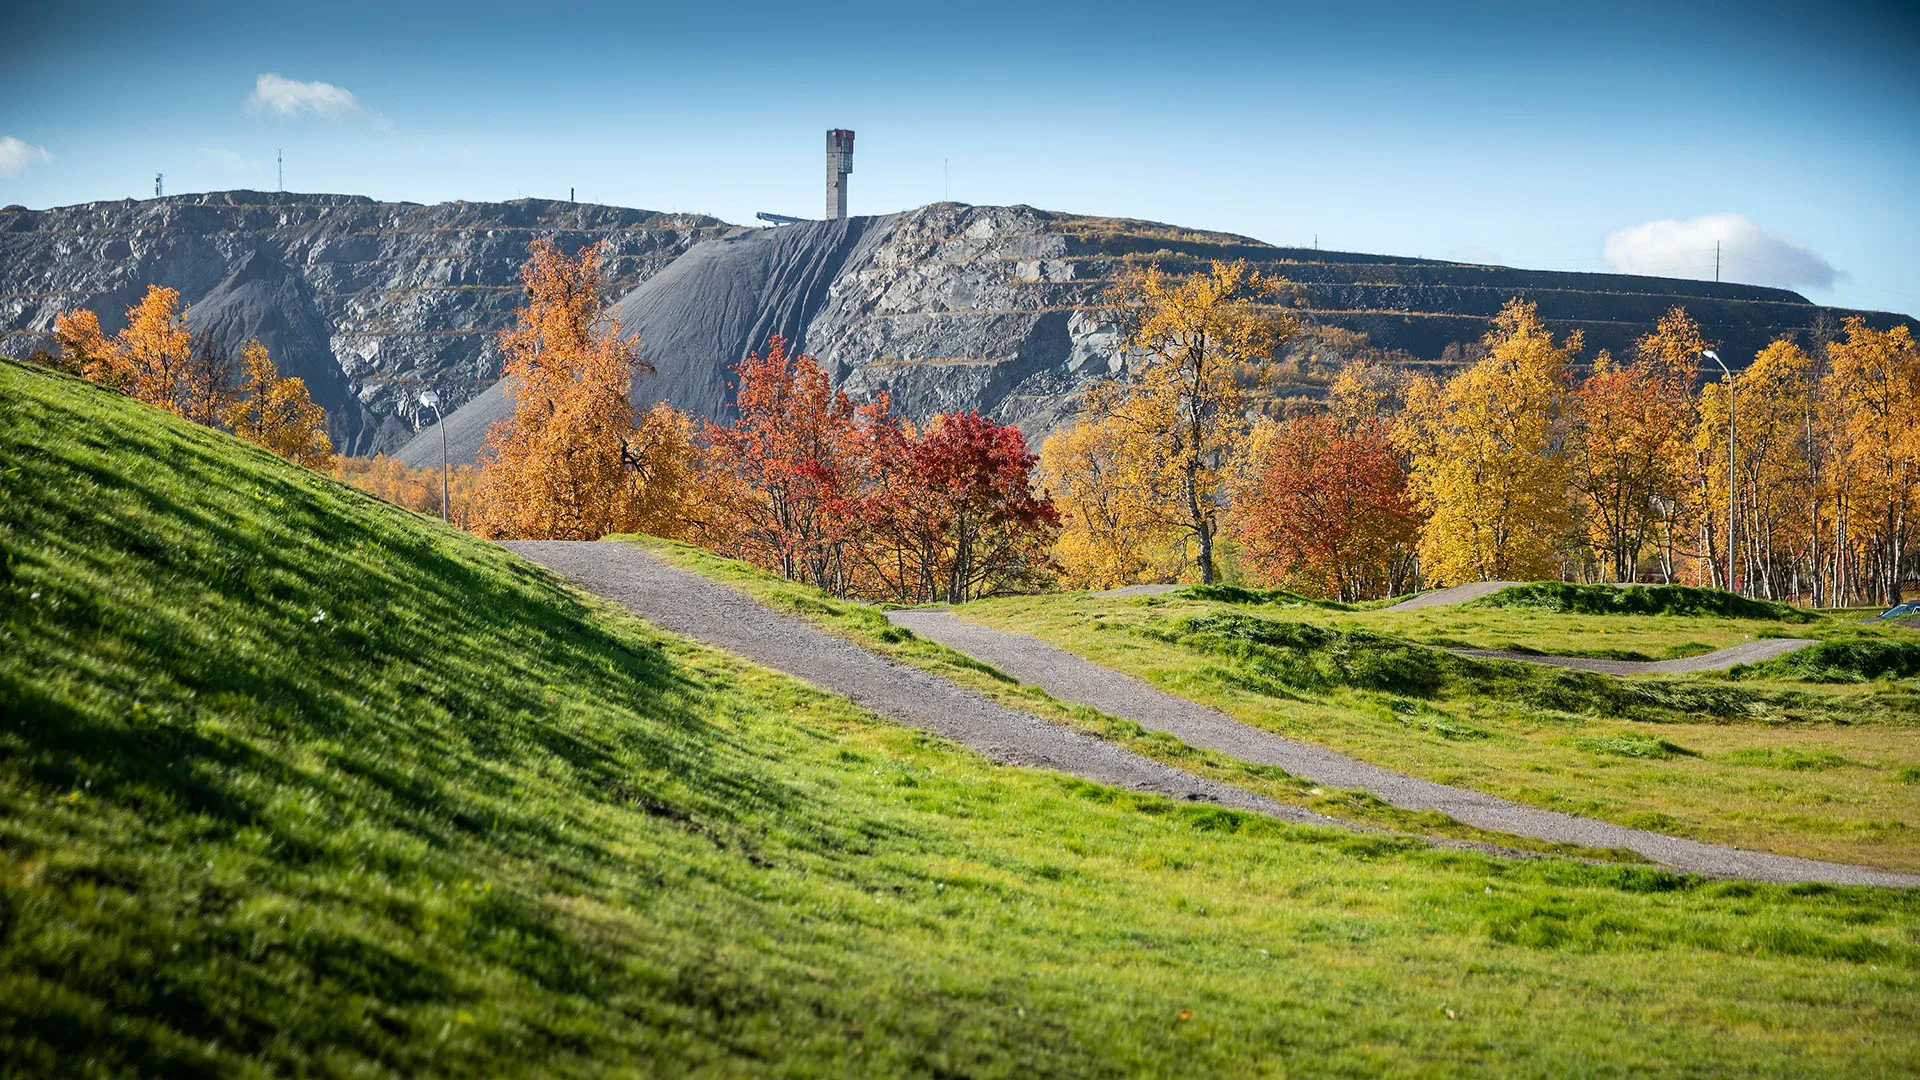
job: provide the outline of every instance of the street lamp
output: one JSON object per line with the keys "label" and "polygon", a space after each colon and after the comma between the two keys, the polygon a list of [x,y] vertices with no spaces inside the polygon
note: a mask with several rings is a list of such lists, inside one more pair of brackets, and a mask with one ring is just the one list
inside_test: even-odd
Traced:
{"label": "street lamp", "polygon": [[441,412],[441,401],[436,392],[431,389],[420,393],[419,402],[423,407],[432,409],[436,415],[436,423],[442,433],[442,480],[442,504],[443,522],[449,522],[448,484],[448,457],[444,417]]}
{"label": "street lamp", "polygon": [[1723,372],[1723,380],[1728,392],[1729,423],[1728,462],[1729,519],[1728,526],[1726,584],[1729,591],[1735,591],[1735,541],[1736,503],[1735,442],[1736,429],[1735,410],[1735,390],[1731,372],[1714,350],[1702,350],[1702,356],[1715,362]]}

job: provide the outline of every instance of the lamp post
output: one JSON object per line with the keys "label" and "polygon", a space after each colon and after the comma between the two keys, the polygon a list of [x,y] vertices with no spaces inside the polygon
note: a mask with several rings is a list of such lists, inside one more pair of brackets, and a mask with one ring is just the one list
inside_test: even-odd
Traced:
{"label": "lamp post", "polygon": [[1726,586],[1729,591],[1737,591],[1735,587],[1735,538],[1737,477],[1735,470],[1735,441],[1736,429],[1735,406],[1735,390],[1731,372],[1714,350],[1702,350],[1702,356],[1715,362],[1723,372],[1723,383],[1727,387],[1729,415],[1728,470],[1729,512],[1727,549]]}
{"label": "lamp post", "polygon": [[436,415],[436,425],[440,428],[442,436],[442,506],[443,522],[449,522],[448,481],[448,457],[444,417],[441,412],[441,402],[436,392],[428,389],[420,394],[419,401],[422,406],[433,410]]}

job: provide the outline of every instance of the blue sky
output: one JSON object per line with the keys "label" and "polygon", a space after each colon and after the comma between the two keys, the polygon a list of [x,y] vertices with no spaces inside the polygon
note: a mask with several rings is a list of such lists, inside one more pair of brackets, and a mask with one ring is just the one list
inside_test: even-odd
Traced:
{"label": "blue sky", "polygon": [[38,207],[151,194],[154,172],[166,173],[168,193],[274,185],[274,150],[285,148],[287,188],[420,201],[563,197],[750,221],[756,210],[819,215],[826,127],[858,131],[852,210],[876,214],[950,198],[1153,219],[1294,244],[1572,270],[1622,269],[1710,277],[1718,239],[1727,279],[1790,286],[1823,303],[1920,313],[1920,15],[1896,5],[1609,5],[1550,12],[1547,5],[1312,4],[972,4],[916,9],[901,5],[496,5],[482,1],[455,8],[388,4],[39,5],[11,12],[0,50],[0,201]]}

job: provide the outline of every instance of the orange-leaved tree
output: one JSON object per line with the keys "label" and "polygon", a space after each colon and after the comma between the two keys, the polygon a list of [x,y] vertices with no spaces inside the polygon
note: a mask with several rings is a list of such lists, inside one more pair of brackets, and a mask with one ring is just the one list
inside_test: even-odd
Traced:
{"label": "orange-leaved tree", "polygon": [[56,317],[54,335],[61,352],[61,365],[93,382],[203,424],[215,425],[232,398],[233,370],[229,355],[210,337],[195,338],[189,330],[178,290],[152,285],[140,302],[126,311],[127,326],[111,340],[104,335],[94,312],[82,308]]}
{"label": "orange-leaved tree", "polygon": [[[381,455],[365,458],[340,455],[335,458],[332,474],[334,478],[391,503],[430,516],[441,516],[442,473],[437,463],[430,467],[412,468],[398,459]],[[448,520],[464,529],[472,520],[478,469],[470,465],[454,465],[447,472]]]}
{"label": "orange-leaved tree", "polygon": [[1169,516],[1168,508],[1180,506],[1181,478],[1149,434],[1173,426],[1172,404],[1160,398],[1140,397],[1106,405],[1104,415],[1082,417],[1078,422],[1049,436],[1040,446],[1040,475],[1061,516],[1062,527],[1054,552],[1063,585],[1073,588],[1100,589],[1149,580],[1171,580],[1179,576],[1187,564],[1186,534]]}
{"label": "orange-leaved tree", "polygon": [[248,342],[240,354],[244,371],[238,395],[224,409],[223,418],[235,435],[259,445],[288,460],[312,469],[328,469],[332,465],[333,449],[326,431],[325,412],[311,400],[302,378],[280,376],[265,347],[256,339]]}
{"label": "orange-leaved tree", "polygon": [[1382,418],[1361,417],[1344,426],[1335,415],[1296,417],[1284,423],[1264,422],[1256,432],[1248,475],[1233,501],[1233,534],[1242,545],[1244,562],[1264,584],[1287,586],[1303,593],[1349,601],[1393,595],[1409,590],[1421,517],[1408,488],[1407,473]]}
{"label": "orange-leaved tree", "polygon": [[1663,578],[1672,578],[1671,525],[1674,513],[1687,494],[1687,434],[1691,425],[1690,368],[1670,366],[1645,352],[1631,365],[1617,365],[1604,350],[1596,358],[1591,374],[1570,396],[1569,465],[1588,541],[1613,581],[1629,582],[1635,579],[1639,556],[1651,541],[1661,540]]}
{"label": "orange-leaved tree", "polygon": [[550,238],[534,240],[521,275],[528,294],[514,327],[501,334],[506,388],[515,410],[488,432],[480,474],[480,532],[491,537],[554,539],[596,539],[616,532],[662,531],[660,522],[648,520],[648,470],[630,396],[634,377],[650,370],[603,308],[599,249],[590,246],[571,259]]}
{"label": "orange-leaved tree", "polygon": [[1857,316],[1845,321],[1845,338],[1827,346],[1831,367],[1829,399],[1842,409],[1850,502],[1859,535],[1867,541],[1871,556],[1869,574],[1885,603],[1899,603],[1920,494],[1920,352],[1909,328],[1903,325],[1877,331]]}

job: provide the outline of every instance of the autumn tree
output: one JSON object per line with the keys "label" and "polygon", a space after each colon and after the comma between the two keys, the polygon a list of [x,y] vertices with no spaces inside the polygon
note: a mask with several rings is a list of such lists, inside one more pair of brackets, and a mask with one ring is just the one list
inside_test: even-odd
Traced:
{"label": "autumn tree", "polygon": [[1827,346],[1831,368],[1829,397],[1842,412],[1851,502],[1855,518],[1873,555],[1873,573],[1884,601],[1892,605],[1900,601],[1920,487],[1920,355],[1909,327],[1902,325],[1883,331],[1875,330],[1857,316],[1845,321],[1845,337]]}
{"label": "autumn tree", "polygon": [[863,494],[853,504],[855,550],[890,598],[905,602],[942,601],[960,604],[977,597],[1035,586],[1049,567],[1046,552],[1058,530],[1059,514],[1048,496],[1033,492],[1031,476],[1035,460],[1018,428],[993,423],[973,411],[935,416],[924,432],[865,410],[851,436],[863,462]]}
{"label": "autumn tree", "polygon": [[1180,477],[1144,432],[1164,430],[1174,423],[1165,398],[1140,397],[1107,405],[1106,415],[1088,417],[1048,437],[1040,447],[1040,479],[1060,512],[1062,528],[1054,552],[1064,586],[1097,590],[1147,580],[1173,580],[1187,563],[1185,533],[1166,511],[1180,503]]}
{"label": "autumn tree", "polygon": [[1215,262],[1207,273],[1173,279],[1154,267],[1127,275],[1109,296],[1129,354],[1126,376],[1088,388],[1083,413],[1092,421],[1109,423],[1112,436],[1140,444],[1136,456],[1150,457],[1171,472],[1172,486],[1155,481],[1147,490],[1172,497],[1149,508],[1158,524],[1179,530],[1194,546],[1194,562],[1205,584],[1217,578],[1214,548],[1235,446],[1247,434],[1249,405],[1246,384],[1259,378],[1277,346],[1297,327],[1295,321],[1262,302],[1278,284],[1241,263]]}
{"label": "autumn tree", "polygon": [[[1597,358],[1590,374],[1570,396],[1569,465],[1587,537],[1612,581],[1634,581],[1640,554],[1664,527],[1669,527],[1674,508],[1684,498],[1691,408],[1687,369],[1670,367],[1655,355],[1643,355],[1631,364],[1617,365],[1604,350]],[[1669,575],[1672,560],[1663,557],[1662,566]]]}
{"label": "autumn tree", "polygon": [[97,316],[92,310],[80,309],[57,315],[54,326],[54,336],[63,368],[96,384],[116,391],[125,392],[129,381],[117,343],[108,339],[101,330]]}
{"label": "autumn tree", "polygon": [[187,362],[180,368],[176,381],[176,400],[180,415],[196,423],[216,427],[221,424],[228,409],[236,399],[240,373],[236,368],[233,356],[212,333],[203,332],[192,336]]}
{"label": "autumn tree", "polygon": [[232,398],[235,373],[229,354],[210,336],[195,337],[188,329],[178,290],[151,285],[140,303],[126,310],[127,326],[111,340],[102,333],[97,316],[85,308],[56,317],[54,334],[63,365],[91,381],[202,424],[215,425]]}
{"label": "autumn tree", "polygon": [[679,538],[689,535],[693,524],[701,515],[700,477],[702,452],[698,442],[698,427],[692,419],[662,400],[640,416],[631,435],[627,436],[623,457],[637,487],[636,530],[650,535]]}
{"label": "autumn tree", "polygon": [[1396,438],[1411,457],[1414,493],[1429,517],[1421,529],[1418,551],[1427,580],[1441,584],[1495,579],[1557,576],[1556,556],[1568,532],[1567,475],[1561,424],[1566,366],[1581,345],[1578,332],[1556,344],[1532,303],[1514,299],[1502,309],[1485,339],[1486,357],[1444,383],[1422,376],[1408,384],[1406,409]]}
{"label": "autumn tree", "polygon": [[630,389],[637,374],[651,370],[622,336],[619,322],[603,312],[600,251],[590,246],[571,259],[549,238],[535,239],[522,273],[528,301],[516,312],[516,325],[500,336],[507,390],[515,409],[488,432],[480,480],[480,531],[494,537],[585,539],[661,526],[649,517],[649,507],[673,506],[676,497],[659,489],[660,484],[684,482],[684,468],[658,462],[649,455],[667,446],[681,452],[687,442],[668,417],[653,419],[653,428],[637,430]]}
{"label": "autumn tree", "polygon": [[752,353],[734,368],[737,421],[727,426],[708,422],[703,435],[707,445],[705,482],[712,515],[699,532],[702,543],[784,575],[844,595],[848,584],[844,557],[848,514],[846,502],[855,495],[845,450],[855,419],[855,407],[845,394],[833,391],[828,377],[812,356],[788,354],[785,341],[775,336],[764,353]]}
{"label": "autumn tree", "polygon": [[[1811,355],[1787,338],[1771,341],[1734,380],[1740,414],[1734,484],[1739,491],[1736,559],[1747,567],[1746,577],[1760,595],[1773,599],[1793,599],[1795,573],[1812,538],[1807,519],[1815,493],[1804,426],[1815,406],[1816,386]],[[1700,437],[1724,435],[1726,423],[1725,399],[1711,386],[1703,394]]]}
{"label": "autumn tree", "polygon": [[1265,421],[1255,435],[1248,477],[1233,501],[1233,534],[1243,547],[1243,559],[1262,583],[1287,586],[1302,592],[1349,601],[1396,594],[1409,586],[1420,520],[1398,452],[1381,417],[1324,415],[1294,418],[1282,424]]}
{"label": "autumn tree", "polygon": [[[442,514],[442,473],[440,467],[411,468],[398,459],[377,454],[369,458],[336,455],[332,472],[334,478],[391,503],[422,514],[436,517]],[[478,470],[472,465],[456,465],[447,470],[447,519],[458,527],[466,528],[472,520]]]}
{"label": "autumn tree", "polygon": [[265,347],[256,339],[248,342],[241,355],[244,374],[236,398],[225,408],[223,418],[234,434],[291,461],[312,469],[330,469],[334,452],[326,431],[324,411],[311,400],[302,378],[280,376]]}

